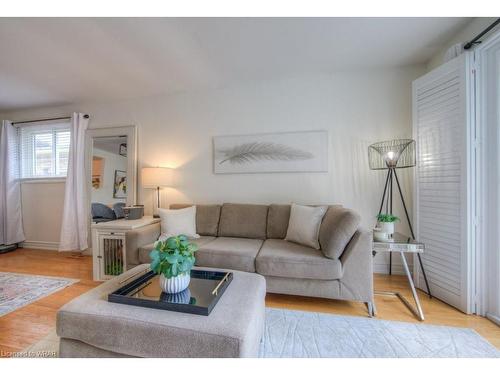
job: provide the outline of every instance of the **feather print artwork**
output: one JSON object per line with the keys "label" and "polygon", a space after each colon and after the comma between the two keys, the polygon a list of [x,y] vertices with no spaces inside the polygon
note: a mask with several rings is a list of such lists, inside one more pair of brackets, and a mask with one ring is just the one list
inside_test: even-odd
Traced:
{"label": "feather print artwork", "polygon": [[222,164],[227,162],[233,164],[243,164],[261,161],[287,161],[306,160],[314,158],[314,156],[311,152],[305,151],[285,145],[271,142],[252,142],[242,144],[226,149],[217,150],[224,155],[219,164]]}
{"label": "feather print artwork", "polygon": [[329,139],[327,131],[319,130],[306,131],[237,135],[213,136],[213,173],[265,173],[288,172],[323,172],[328,171],[328,147]]}

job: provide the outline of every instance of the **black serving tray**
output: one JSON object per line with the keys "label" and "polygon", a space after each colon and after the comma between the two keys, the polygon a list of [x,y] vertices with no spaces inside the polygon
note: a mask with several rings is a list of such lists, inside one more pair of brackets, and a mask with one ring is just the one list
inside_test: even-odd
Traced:
{"label": "black serving tray", "polygon": [[208,316],[223,294],[233,279],[233,273],[198,269],[196,270],[191,270],[191,280],[189,286],[185,291],[175,294],[166,294],[160,289],[159,282],[159,277],[154,271],[150,271],[136,278],[107,296],[109,302],[181,312]]}

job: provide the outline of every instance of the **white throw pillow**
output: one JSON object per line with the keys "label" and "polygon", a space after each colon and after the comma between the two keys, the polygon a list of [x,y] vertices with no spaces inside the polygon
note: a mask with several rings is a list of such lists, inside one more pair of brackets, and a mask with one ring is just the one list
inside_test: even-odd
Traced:
{"label": "white throw pillow", "polygon": [[197,238],[201,237],[196,232],[196,205],[181,209],[165,209],[159,208],[158,211],[161,221],[161,232],[160,241],[172,236],[184,235],[190,238]]}
{"label": "white throw pillow", "polygon": [[318,240],[321,223],[324,216],[327,210],[328,206],[321,206],[315,207],[298,205],[292,203],[288,228],[285,240],[311,247],[316,249],[320,249],[320,245]]}

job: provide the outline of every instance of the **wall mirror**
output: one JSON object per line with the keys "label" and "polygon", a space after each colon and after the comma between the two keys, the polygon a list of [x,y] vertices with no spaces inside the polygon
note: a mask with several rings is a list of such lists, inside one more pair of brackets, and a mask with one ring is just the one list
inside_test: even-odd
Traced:
{"label": "wall mirror", "polygon": [[87,187],[91,221],[95,223],[115,220],[123,217],[123,207],[132,205],[136,203],[136,196],[137,184],[136,180],[137,170],[136,147],[136,126],[131,126],[87,130],[87,137],[86,157],[87,165]]}

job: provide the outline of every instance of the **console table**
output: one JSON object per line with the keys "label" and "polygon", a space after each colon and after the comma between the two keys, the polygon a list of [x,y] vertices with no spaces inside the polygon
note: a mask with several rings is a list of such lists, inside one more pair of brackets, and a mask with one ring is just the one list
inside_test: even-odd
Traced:
{"label": "console table", "polygon": [[419,254],[424,252],[425,247],[423,243],[418,242],[412,239],[412,238],[396,232],[393,235],[391,239],[385,240],[373,240],[373,251],[375,255],[378,252],[396,252],[400,253],[404,270],[408,280],[416,306],[416,310],[407,299],[398,292],[386,291],[375,291],[375,294],[395,296],[399,298],[404,304],[420,321],[424,321],[424,315],[416,289],[405,257],[405,253]]}
{"label": "console table", "polygon": [[133,230],[158,223],[161,219],[150,216],[144,216],[142,219],[132,220],[121,219],[91,224],[92,232],[93,266],[93,279],[99,281],[110,279],[125,272],[126,258],[126,235],[127,231]]}

